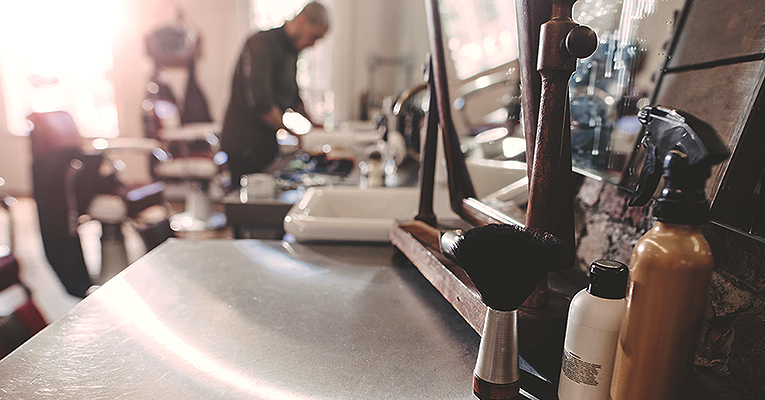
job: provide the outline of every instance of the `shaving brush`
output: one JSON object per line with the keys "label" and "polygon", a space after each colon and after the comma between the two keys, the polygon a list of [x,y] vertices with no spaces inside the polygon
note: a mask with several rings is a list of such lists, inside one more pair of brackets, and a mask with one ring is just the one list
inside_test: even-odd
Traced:
{"label": "shaving brush", "polygon": [[552,235],[542,234],[519,226],[502,224],[491,224],[470,229],[462,234],[453,233],[442,236],[442,250],[453,258],[467,273],[475,285],[483,301],[488,307],[474,373],[473,386],[474,393],[479,399],[486,400],[511,399],[519,394],[518,344],[517,339],[517,310],[553,265],[561,250],[562,243]]}

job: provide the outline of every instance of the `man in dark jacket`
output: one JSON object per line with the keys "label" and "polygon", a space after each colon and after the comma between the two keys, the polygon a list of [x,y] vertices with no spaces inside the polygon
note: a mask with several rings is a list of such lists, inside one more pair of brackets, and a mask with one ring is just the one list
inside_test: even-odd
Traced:
{"label": "man in dark jacket", "polygon": [[277,28],[256,33],[248,38],[239,58],[234,75],[230,100],[225,117],[221,134],[222,149],[228,154],[228,168],[231,174],[232,185],[237,188],[242,175],[264,171],[274,160],[279,151],[275,133],[283,127],[282,114],[289,108],[307,117],[297,82],[297,62],[299,53],[323,37],[329,29],[327,10],[320,3],[310,2],[295,17]]}

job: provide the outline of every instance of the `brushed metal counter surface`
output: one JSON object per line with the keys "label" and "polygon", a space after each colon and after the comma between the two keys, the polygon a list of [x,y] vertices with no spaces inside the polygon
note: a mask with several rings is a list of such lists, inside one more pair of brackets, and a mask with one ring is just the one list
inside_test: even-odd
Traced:
{"label": "brushed metal counter surface", "polygon": [[0,362],[0,399],[436,399],[472,399],[472,374],[480,338],[416,269],[387,245],[306,245],[254,240],[170,240],[128,268]]}

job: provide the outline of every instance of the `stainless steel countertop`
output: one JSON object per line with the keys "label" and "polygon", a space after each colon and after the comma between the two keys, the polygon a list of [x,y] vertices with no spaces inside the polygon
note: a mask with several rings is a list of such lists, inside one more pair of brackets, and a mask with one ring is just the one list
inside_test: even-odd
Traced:
{"label": "stainless steel countertop", "polygon": [[471,380],[480,338],[431,285],[389,245],[302,245],[273,241],[227,240],[170,240],[142,258],[0,362],[0,399],[473,399]]}

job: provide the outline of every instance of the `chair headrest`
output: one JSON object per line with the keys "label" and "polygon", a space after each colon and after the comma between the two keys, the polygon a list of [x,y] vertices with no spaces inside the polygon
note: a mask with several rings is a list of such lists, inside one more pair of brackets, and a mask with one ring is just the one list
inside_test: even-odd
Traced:
{"label": "chair headrest", "polygon": [[49,155],[56,151],[64,149],[81,149],[81,137],[72,116],[68,113],[63,111],[52,111],[54,112],[33,113],[28,116],[28,119],[33,125],[30,135],[33,158],[40,157]]}

